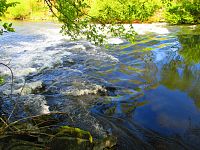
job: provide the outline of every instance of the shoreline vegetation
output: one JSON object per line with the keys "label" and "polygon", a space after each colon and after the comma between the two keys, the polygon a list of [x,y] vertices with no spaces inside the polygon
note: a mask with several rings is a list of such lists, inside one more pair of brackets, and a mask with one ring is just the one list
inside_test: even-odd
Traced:
{"label": "shoreline vegetation", "polygon": [[[89,7],[84,10],[88,15],[92,17],[91,22],[97,22],[101,20],[105,23],[110,23],[113,19],[119,23],[150,23],[165,22],[173,25],[178,24],[200,24],[200,5],[197,0],[131,0],[127,2],[123,0],[115,1],[117,0],[86,0],[86,2]],[[2,20],[16,20],[37,21],[59,21],[53,14],[50,10],[47,4],[42,0],[8,0],[9,3],[17,2],[15,7],[9,7]],[[124,12],[124,9],[127,9],[129,14],[125,14],[128,12]],[[55,3],[55,0],[52,0],[52,3]],[[124,5],[120,5],[121,2]]]}
{"label": "shoreline vegetation", "polygon": [[39,21],[50,20],[54,20],[55,18],[51,12],[49,10],[48,6],[41,0],[35,1],[37,0],[9,0],[6,2],[11,3],[16,2],[16,5],[13,7],[9,7],[3,17],[3,20],[17,20],[24,21],[22,20],[33,21]]}
{"label": "shoreline vegetation", "polygon": [[[9,5],[14,3],[14,7],[7,6],[3,14],[5,18],[23,20],[36,20],[34,21],[45,20],[54,19],[62,23],[61,30],[60,32],[64,35],[68,35],[72,40],[76,40],[78,37],[83,38],[97,45],[101,45],[105,44],[106,39],[107,35],[111,35],[113,37],[119,37],[125,39],[131,43],[135,41],[135,37],[136,33],[132,25],[134,23],[144,23],[165,22],[173,25],[180,24],[200,24],[200,4],[197,2],[200,0],[128,0],[130,1],[122,0],[37,0],[39,1],[31,0],[3,0],[8,2]],[[3,25],[4,29],[8,31],[12,31],[12,24]],[[128,31],[122,24],[128,24],[129,26]],[[103,25],[100,27],[97,25],[99,24]],[[3,32],[1,29],[1,33]]]}

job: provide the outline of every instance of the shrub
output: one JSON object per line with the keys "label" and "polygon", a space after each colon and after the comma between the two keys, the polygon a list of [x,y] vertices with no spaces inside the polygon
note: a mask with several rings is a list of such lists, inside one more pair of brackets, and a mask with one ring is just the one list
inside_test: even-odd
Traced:
{"label": "shrub", "polygon": [[28,0],[9,0],[9,2],[16,2],[20,3],[18,4],[13,8],[9,8],[8,11],[7,15],[5,15],[9,18],[18,19],[23,19],[28,17],[31,13],[31,9],[30,4]]}
{"label": "shrub", "polygon": [[[155,11],[159,8],[161,4],[160,0],[130,0],[128,1],[124,0],[96,0],[89,3],[91,4],[89,4],[91,8],[89,11],[89,15],[99,19],[100,18],[104,21],[109,23],[112,20],[117,20],[120,22],[124,22],[137,20],[144,21],[148,19],[149,17],[153,15]],[[109,15],[109,19],[108,17]]]}
{"label": "shrub", "polygon": [[14,19],[28,19],[32,17],[45,17],[47,11],[48,13],[48,9],[47,6],[45,6],[43,1],[41,0],[8,0],[8,2],[18,2],[18,3],[15,7],[11,8],[8,9],[8,13],[6,15],[7,18]]}
{"label": "shrub", "polygon": [[166,7],[166,13],[165,15],[166,21],[172,24],[189,24],[200,23],[200,5],[197,1],[199,0],[184,0],[180,1],[175,1],[169,2],[167,6]]}

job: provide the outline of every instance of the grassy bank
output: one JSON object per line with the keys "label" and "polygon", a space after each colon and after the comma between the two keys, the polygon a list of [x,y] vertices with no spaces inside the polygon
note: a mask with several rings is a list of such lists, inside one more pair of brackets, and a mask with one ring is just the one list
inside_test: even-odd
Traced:
{"label": "grassy bank", "polygon": [[9,19],[26,20],[51,20],[52,18],[52,14],[49,9],[47,5],[45,4],[43,0],[8,0],[9,4],[11,2],[17,2],[17,5],[14,7],[9,7],[5,15],[5,19]]}
{"label": "grassy bank", "polygon": [[[162,5],[161,0],[131,0],[127,1],[123,0],[116,1],[118,0],[88,0],[90,1],[89,5],[90,5],[89,15],[93,17],[97,20],[100,18],[104,21],[110,23],[108,22],[112,22],[112,20],[118,20],[118,21],[123,23],[130,22],[145,22],[149,20],[151,18],[150,17],[154,16],[156,11],[160,9]],[[159,21],[160,18],[156,18],[159,19],[156,21]]]}
{"label": "grassy bank", "polygon": [[[89,7],[86,10],[87,15],[92,16],[92,21],[95,22],[100,20],[105,23],[113,22],[111,20],[116,20],[121,23],[125,23],[130,22],[134,23],[149,22],[167,22],[171,24],[196,24],[200,23],[200,5],[199,0],[128,0],[130,1],[122,0],[85,0]],[[47,5],[45,4],[43,0],[8,0],[8,2],[18,2],[18,4],[14,7],[9,8],[6,14],[6,19],[35,20],[52,20],[52,14],[49,9]],[[56,0],[61,1],[63,0]]]}
{"label": "grassy bank", "polygon": [[100,18],[106,22],[107,20],[108,24],[110,20],[117,20],[120,22],[125,22],[129,21],[134,22],[167,22],[171,24],[196,24],[200,23],[200,5],[199,0],[131,0],[127,1],[123,0],[88,0],[88,2],[90,6],[89,14],[98,20]]}

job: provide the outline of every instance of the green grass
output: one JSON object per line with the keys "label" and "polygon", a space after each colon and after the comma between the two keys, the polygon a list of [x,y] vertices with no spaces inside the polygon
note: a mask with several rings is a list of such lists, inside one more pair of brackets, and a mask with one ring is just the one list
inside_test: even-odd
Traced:
{"label": "green grass", "polygon": [[142,22],[148,20],[148,18],[154,15],[155,11],[161,8],[161,4],[162,4],[160,0],[131,0],[127,1],[123,0],[97,0],[93,1],[89,1],[91,2],[89,3],[91,8],[89,10],[89,15],[94,17],[95,18],[102,18],[102,20],[109,23],[109,20],[117,20],[120,22],[125,22],[129,21],[129,22],[133,21],[138,20]]}
{"label": "green grass", "polygon": [[120,22],[126,23],[127,21],[132,22],[167,22],[171,24],[196,24],[200,23],[200,4],[199,0],[131,0],[127,1],[123,0],[87,0],[91,8],[89,10],[89,15],[94,17],[97,21],[99,18],[108,23],[113,21],[110,20],[117,20]]}
{"label": "green grass", "polygon": [[[128,0],[130,1],[124,0],[85,0],[90,7],[86,9],[87,14],[93,17],[92,21],[94,22],[98,20],[105,23],[113,22],[115,20],[120,23],[143,22],[167,22],[171,24],[195,24],[200,23],[200,5],[199,0]],[[47,6],[43,0],[8,0],[8,2],[18,2],[17,6],[8,8],[6,15],[6,19],[17,19],[24,20],[22,19],[37,20],[45,20],[51,18],[52,14]]]}
{"label": "green grass", "polygon": [[44,3],[42,0],[36,1],[38,0],[8,0],[8,2],[18,2],[18,4],[14,7],[8,8],[8,10],[6,14],[6,18],[9,19],[15,19],[24,20],[24,19],[39,20],[48,19],[52,17],[52,15],[49,11],[48,7]]}

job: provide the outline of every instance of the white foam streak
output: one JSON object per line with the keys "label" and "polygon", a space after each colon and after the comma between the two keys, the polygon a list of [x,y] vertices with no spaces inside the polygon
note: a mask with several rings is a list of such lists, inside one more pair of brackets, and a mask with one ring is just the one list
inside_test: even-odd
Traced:
{"label": "white foam streak", "polygon": [[165,27],[163,26],[167,24],[133,24],[134,30],[139,34],[143,35],[147,33],[151,33],[162,34],[168,34],[170,33],[168,29]]}

